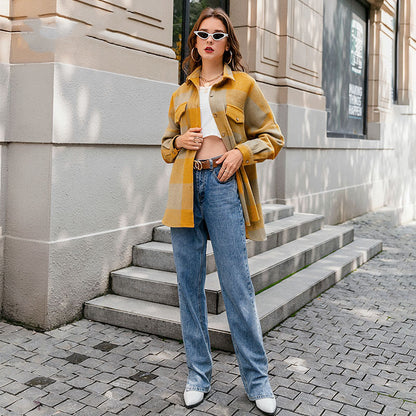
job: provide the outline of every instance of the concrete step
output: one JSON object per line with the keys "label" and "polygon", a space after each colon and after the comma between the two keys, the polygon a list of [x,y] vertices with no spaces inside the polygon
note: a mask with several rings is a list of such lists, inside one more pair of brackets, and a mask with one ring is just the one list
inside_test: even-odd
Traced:
{"label": "concrete step", "polygon": [[[262,292],[256,295],[256,303],[263,334],[267,332],[342,279],[382,250],[382,244],[381,240],[356,239],[355,241],[304,269]],[[225,312],[219,315],[210,315],[209,320],[210,335],[212,342],[212,346],[232,351],[232,343],[228,324]]]}
{"label": "concrete step", "polygon": [[[309,266],[289,276],[282,281],[256,295],[256,302],[263,333],[267,332],[352,271],[381,251],[382,247],[381,240],[356,239],[355,241]],[[167,305],[116,295],[106,295],[86,303],[84,313],[86,318],[106,323],[174,339],[181,339],[179,307]],[[225,311],[218,315],[209,314],[209,330],[212,347],[225,350],[233,349]]]}
{"label": "concrete step", "polygon": [[[278,204],[263,204],[262,207],[265,225],[267,226],[267,223],[273,222],[281,219],[290,217],[294,215],[294,207],[290,206]],[[158,242],[171,243],[170,227],[164,226],[163,225],[154,228],[153,232],[153,236],[152,240]]]}
{"label": "concrete step", "polygon": [[[323,229],[299,238],[295,240],[253,256],[249,258],[249,268],[255,290],[258,292],[306,266],[314,262],[349,243],[353,240],[353,227],[328,226]],[[112,272],[112,291],[116,294],[174,306],[178,306],[176,273],[134,266]],[[215,271],[207,275],[205,288],[209,313],[216,314],[224,311],[224,303],[217,273]],[[289,230],[285,235],[290,235]]]}
{"label": "concrete step", "polygon": [[[285,218],[267,223],[265,225],[267,240],[259,242],[247,240],[247,252],[249,257],[287,243],[295,239],[314,232],[318,230],[322,227],[324,220],[324,216],[313,214],[296,214]],[[175,267],[172,247],[170,243],[170,229],[167,227],[157,227],[158,231],[154,235],[159,240],[133,246],[133,265],[142,267],[175,272]],[[211,241],[208,241],[207,248],[207,273],[215,272],[216,268]]]}
{"label": "concrete step", "polygon": [[263,204],[262,207],[264,222],[265,224],[294,215],[294,207],[286,205],[278,204]]}

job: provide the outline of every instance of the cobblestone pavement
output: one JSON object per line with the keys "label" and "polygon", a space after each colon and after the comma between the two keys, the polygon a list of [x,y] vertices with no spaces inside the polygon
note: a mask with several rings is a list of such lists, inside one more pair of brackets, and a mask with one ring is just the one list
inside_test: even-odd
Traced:
{"label": "cobblestone pavement", "polygon": [[[400,415],[416,415],[416,223],[393,227],[388,213],[372,213],[350,221],[355,227],[357,236],[383,239],[384,251],[267,334],[265,344],[269,359],[271,380],[278,402],[278,416],[299,415],[345,416]],[[212,391],[203,404],[196,409],[186,410],[182,405],[182,392],[185,383],[186,367],[182,343],[84,320],[44,333],[38,333],[0,321],[0,415],[59,416],[74,415],[92,416],[99,415],[168,415],[228,415],[239,416],[260,414],[246,398],[233,354],[215,351]]]}

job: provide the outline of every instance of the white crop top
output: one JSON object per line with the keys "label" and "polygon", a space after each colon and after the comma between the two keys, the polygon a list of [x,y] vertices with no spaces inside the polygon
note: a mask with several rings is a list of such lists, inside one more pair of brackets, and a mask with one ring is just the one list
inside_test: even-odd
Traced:
{"label": "white crop top", "polygon": [[199,91],[200,103],[201,121],[201,125],[203,137],[212,136],[222,137],[215,122],[209,103],[209,96],[211,87],[200,87]]}

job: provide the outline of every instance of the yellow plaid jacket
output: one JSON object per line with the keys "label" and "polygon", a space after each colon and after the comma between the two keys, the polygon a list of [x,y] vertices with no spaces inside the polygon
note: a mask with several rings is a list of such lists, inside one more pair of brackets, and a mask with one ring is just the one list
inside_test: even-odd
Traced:
{"label": "yellow plaid jacket", "polygon": [[[260,241],[265,239],[265,233],[255,164],[266,159],[274,159],[284,144],[284,139],[264,96],[253,78],[244,72],[234,72],[225,64],[223,80],[211,88],[210,97],[210,106],[223,141],[227,150],[239,149],[243,156],[243,162],[236,174],[239,195],[244,215],[247,238]],[[193,206],[193,163],[196,151],[177,149],[173,146],[174,139],[193,127],[200,127],[199,90],[198,92],[200,68],[199,66],[172,95],[169,111],[169,123],[162,140],[161,150],[163,159],[168,163],[173,163],[169,187],[167,206],[162,222],[169,227],[194,227]]]}

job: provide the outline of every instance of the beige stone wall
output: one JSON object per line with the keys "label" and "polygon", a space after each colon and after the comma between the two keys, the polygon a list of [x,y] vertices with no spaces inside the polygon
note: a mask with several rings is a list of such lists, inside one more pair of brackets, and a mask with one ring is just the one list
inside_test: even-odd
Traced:
{"label": "beige stone wall", "polygon": [[324,109],[323,92],[321,86],[323,1],[279,0],[246,0],[240,1],[230,0],[230,14],[238,35],[243,55],[246,59],[250,72],[258,82],[268,86],[264,89],[267,97],[271,102],[285,104],[289,103],[310,108]]}
{"label": "beige stone wall", "polygon": [[[396,1],[372,1],[370,12],[368,107],[368,138],[373,140],[327,138],[325,104],[322,88],[322,32],[323,2],[319,0],[310,1],[284,0],[258,1],[231,2],[231,16],[237,24],[245,55],[247,55],[251,73],[260,83],[269,101],[276,104],[275,112],[286,138],[286,144],[274,167],[260,165],[260,176],[267,181],[262,190],[267,199],[294,205],[297,210],[324,213],[328,223],[336,223],[388,204],[402,209],[404,221],[415,216],[415,166],[408,156],[416,151],[412,133],[416,127],[413,106],[415,81],[414,76],[414,38],[411,31],[416,19],[411,1],[402,1],[400,28],[399,105],[392,103],[392,50],[394,39],[392,20],[395,13]],[[270,190],[269,184],[277,187],[277,199]],[[273,20],[272,10],[278,13],[277,19]],[[404,171],[409,179],[403,182]]]}
{"label": "beige stone wall", "polygon": [[176,70],[175,55],[171,48],[172,38],[172,2],[164,0],[154,0],[150,2],[135,2],[124,0],[113,0],[109,1],[93,0],[82,2],[71,0],[14,0],[13,5],[13,29],[11,63],[59,62],[73,65],[169,82],[176,82]]}
{"label": "beige stone wall", "polygon": [[409,96],[408,100],[411,106],[412,115],[416,113],[416,2],[408,0],[408,4],[409,16],[405,21],[408,22],[409,30],[409,34],[408,38],[405,34],[405,46],[407,42],[410,50],[409,55],[409,69],[408,74],[409,84]]}
{"label": "beige stone wall", "polygon": [[[394,44],[393,19],[395,19],[396,5],[396,0],[389,0],[378,4],[379,7],[372,7],[370,21],[370,36],[369,85],[368,118],[369,123],[385,123],[392,111],[393,103],[391,91],[392,85],[392,51]],[[398,51],[399,55],[398,76],[398,104],[414,106],[411,101],[414,96],[415,78],[412,68],[415,50],[415,32],[416,8],[415,3],[408,0],[401,0],[399,24],[399,40]],[[370,138],[379,139],[382,129],[378,128],[374,132],[370,132]]]}
{"label": "beige stone wall", "polygon": [[[377,123],[382,121],[385,113],[388,111],[392,103],[392,53],[394,45],[393,20],[395,12],[395,2],[384,2],[384,6],[378,9],[372,7],[370,18],[370,38],[374,41],[370,45],[369,68],[369,82],[368,119],[369,123]],[[370,137],[377,139],[377,136]]]}
{"label": "beige stone wall", "polygon": [[9,122],[9,110],[10,68],[9,64],[10,50],[11,27],[10,12],[10,1],[6,0],[0,3],[0,92],[0,317],[1,315],[1,308],[3,296],[4,264],[4,244],[5,222],[5,201],[7,174],[7,161],[6,157],[7,153],[7,138]]}
{"label": "beige stone wall", "polygon": [[9,53],[2,47],[3,70],[8,74],[9,98],[1,128],[7,127],[6,139],[8,172],[7,185],[2,191],[2,205],[7,213],[3,228],[6,257],[3,304],[4,317],[37,327],[50,328],[81,316],[83,302],[101,294],[108,288],[109,272],[130,263],[133,245],[150,239],[153,226],[159,223],[163,212],[162,200],[166,191],[170,167],[162,163],[159,144],[164,128],[170,96],[176,87],[178,65],[172,50],[172,2],[161,0],[150,2],[133,2],[126,0],[90,0],[83,2],[72,0],[14,0],[8,12],[12,18],[2,20],[10,29],[4,44],[9,47]]}

